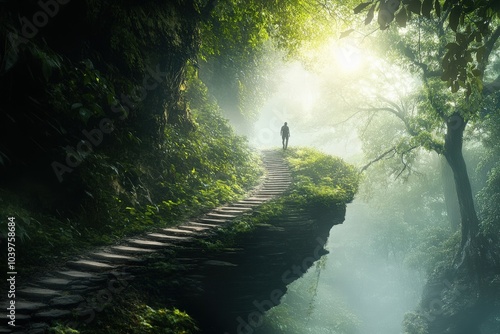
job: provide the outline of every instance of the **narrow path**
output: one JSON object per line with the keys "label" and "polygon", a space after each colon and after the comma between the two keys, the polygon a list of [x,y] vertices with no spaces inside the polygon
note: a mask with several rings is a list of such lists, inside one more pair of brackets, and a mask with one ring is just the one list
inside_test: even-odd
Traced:
{"label": "narrow path", "polygon": [[175,227],[163,228],[131,238],[126,239],[117,245],[100,248],[86,255],[67,262],[56,270],[42,274],[32,283],[17,287],[15,309],[15,327],[8,326],[9,318],[8,304],[2,302],[0,314],[3,319],[7,319],[0,327],[0,333],[24,333],[33,334],[44,333],[53,320],[71,319],[83,323],[90,323],[104,307],[109,304],[114,294],[122,290],[133,277],[127,269],[140,267],[145,260],[146,255],[186,245],[196,239],[209,237],[221,226],[232,222],[236,217],[249,214],[257,207],[270,200],[283,194],[291,184],[291,174],[279,151],[262,151],[262,158],[266,171],[263,181],[245,199],[217,208],[202,216]]}

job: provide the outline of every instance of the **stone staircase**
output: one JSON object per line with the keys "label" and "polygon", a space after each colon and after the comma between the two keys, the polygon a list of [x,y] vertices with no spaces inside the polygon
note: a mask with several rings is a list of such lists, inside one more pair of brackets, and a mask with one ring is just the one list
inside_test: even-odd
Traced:
{"label": "stone staircase", "polygon": [[62,264],[57,270],[40,274],[40,276],[25,286],[19,286],[16,292],[15,327],[6,325],[9,320],[6,313],[7,303],[1,303],[0,315],[6,321],[0,324],[0,333],[24,333],[33,334],[44,333],[53,321],[88,323],[94,319],[102,309],[111,303],[114,295],[124,289],[134,278],[133,272],[137,272],[146,262],[147,256],[194,244],[194,240],[214,235],[218,227],[230,223],[239,216],[250,214],[255,208],[272,199],[283,194],[291,184],[291,174],[279,151],[262,151],[262,158],[266,171],[263,181],[244,199],[215,209],[199,218],[188,221],[176,227],[164,228],[123,240],[120,244],[101,248]]}

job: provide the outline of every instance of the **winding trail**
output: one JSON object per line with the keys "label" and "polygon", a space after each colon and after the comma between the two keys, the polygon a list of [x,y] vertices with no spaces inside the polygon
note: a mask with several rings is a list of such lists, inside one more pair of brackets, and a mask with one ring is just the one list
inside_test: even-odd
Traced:
{"label": "winding trail", "polygon": [[249,193],[245,199],[215,209],[202,216],[174,227],[160,229],[130,238],[124,239],[120,244],[99,248],[94,251],[63,264],[56,270],[40,274],[38,278],[30,283],[17,287],[15,303],[15,327],[8,326],[8,303],[1,302],[1,318],[7,320],[0,325],[0,333],[23,333],[34,334],[45,333],[52,320],[81,323],[90,323],[105,306],[109,304],[115,294],[123,290],[134,277],[130,272],[136,271],[145,265],[147,255],[181,247],[197,245],[196,239],[207,238],[214,234],[220,226],[231,223],[237,217],[247,215],[264,203],[283,194],[291,185],[291,174],[287,165],[283,159],[280,151],[262,151],[262,158],[266,172],[261,183]]}

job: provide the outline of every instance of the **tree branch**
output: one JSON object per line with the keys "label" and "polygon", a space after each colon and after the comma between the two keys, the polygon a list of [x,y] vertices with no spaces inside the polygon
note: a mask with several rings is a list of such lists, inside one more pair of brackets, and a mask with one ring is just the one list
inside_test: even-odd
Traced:
{"label": "tree branch", "polygon": [[483,95],[487,96],[500,90],[500,75],[498,75],[497,78],[489,83],[483,85],[483,89],[482,91]]}
{"label": "tree branch", "polygon": [[410,152],[419,147],[420,147],[419,145],[415,145],[404,151],[400,153],[401,159],[403,166],[402,170],[399,172],[395,178],[396,179],[400,177],[403,172],[407,169],[409,169],[409,173],[413,172],[412,171],[412,169],[410,165],[405,161],[404,156],[406,154]]}
{"label": "tree branch", "polygon": [[391,101],[385,98],[381,97],[379,97],[387,103],[394,107],[395,108],[385,107],[380,107],[360,108],[356,108],[361,111],[363,110],[366,111],[386,111],[391,113],[401,120],[405,126],[406,129],[410,135],[414,136],[418,135],[418,133],[412,129],[404,113],[398,105]]}
{"label": "tree branch", "polygon": [[391,148],[380,155],[361,168],[360,172],[362,173],[363,172],[373,164],[379,161],[388,155],[392,152],[396,153],[396,147],[393,147]]}
{"label": "tree branch", "polygon": [[486,68],[487,63],[488,65],[489,58],[494,48],[494,46],[497,41],[500,37],[500,24],[491,35],[489,39],[484,43],[485,51],[482,61],[479,65],[478,67],[483,73]]}

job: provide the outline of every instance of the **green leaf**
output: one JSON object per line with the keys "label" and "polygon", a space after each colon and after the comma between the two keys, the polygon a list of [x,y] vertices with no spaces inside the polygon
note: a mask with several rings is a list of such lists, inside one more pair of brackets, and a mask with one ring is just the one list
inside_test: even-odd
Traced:
{"label": "green leaf", "polygon": [[424,0],[422,4],[422,9],[421,7],[422,15],[425,17],[430,19],[431,17],[431,11],[433,7],[433,0]]}
{"label": "green leaf", "polygon": [[441,7],[440,0],[435,0],[434,6],[435,12],[437,17],[440,17],[441,15]]}
{"label": "green leaf", "polygon": [[395,18],[395,19],[397,23],[400,27],[406,27],[406,25],[408,18],[407,11],[405,7],[403,7],[396,13]]}
{"label": "green leaf", "polygon": [[385,8],[384,9],[380,9],[378,13],[378,23],[380,27],[381,30],[384,30],[388,28],[389,24],[393,21],[394,17],[394,14]]}
{"label": "green leaf", "polygon": [[365,19],[365,25],[367,25],[372,21],[374,17],[375,5],[373,5],[369,10]]}
{"label": "green leaf", "polygon": [[339,39],[345,38],[346,37],[350,35],[354,30],[355,29],[349,29],[343,32],[341,32]]}
{"label": "green leaf", "polygon": [[409,10],[414,13],[420,15],[421,13],[422,4],[420,0],[409,0],[407,6],[408,10]]}
{"label": "green leaf", "polygon": [[472,73],[475,77],[481,77],[482,75],[482,71],[478,69],[474,69],[473,68]]}
{"label": "green leaf", "polygon": [[454,6],[451,11],[450,13],[449,20],[449,25],[451,29],[455,32],[457,31],[459,23],[462,10],[461,6]]}
{"label": "green leaf", "polygon": [[459,49],[460,47],[457,43],[453,42],[449,43],[445,46],[445,48],[451,50],[449,51],[454,51]]}
{"label": "green leaf", "polygon": [[353,9],[354,13],[354,14],[358,14],[362,11],[373,2],[364,2],[366,3],[362,3],[357,6]]}

